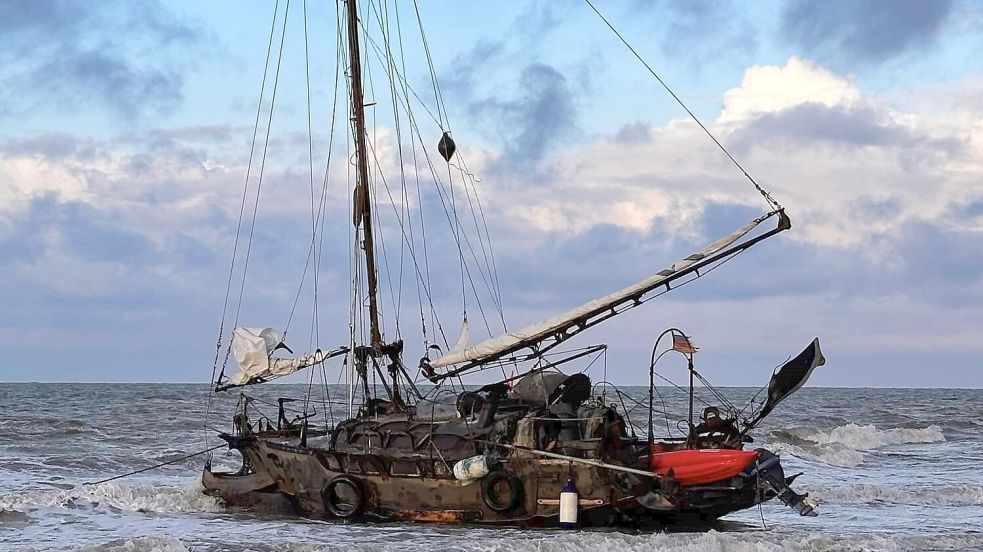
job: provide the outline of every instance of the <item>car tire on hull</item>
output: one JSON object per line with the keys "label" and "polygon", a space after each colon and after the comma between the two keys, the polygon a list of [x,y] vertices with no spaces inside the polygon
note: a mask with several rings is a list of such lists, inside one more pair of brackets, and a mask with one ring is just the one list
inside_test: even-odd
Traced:
{"label": "car tire on hull", "polygon": [[361,483],[356,479],[347,475],[339,475],[329,482],[321,489],[321,495],[325,510],[337,518],[344,519],[354,518],[363,512],[365,504],[365,495]]}
{"label": "car tire on hull", "polygon": [[514,475],[504,470],[495,470],[485,476],[482,482],[482,500],[488,508],[496,512],[506,512],[514,509],[521,503],[523,495],[523,488],[521,480]]}

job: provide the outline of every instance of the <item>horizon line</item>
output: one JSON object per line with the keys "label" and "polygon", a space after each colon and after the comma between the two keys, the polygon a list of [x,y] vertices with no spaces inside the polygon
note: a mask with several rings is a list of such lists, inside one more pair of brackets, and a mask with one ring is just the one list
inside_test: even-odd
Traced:
{"label": "horizon line", "polygon": [[[212,385],[208,382],[188,381],[24,381],[0,380],[0,385],[10,384],[23,385],[37,384],[35,385],[139,385],[143,384],[162,385]],[[854,386],[834,385],[805,386],[803,389],[882,389],[886,390],[895,389],[918,390],[968,390],[979,391],[983,390],[983,386],[975,387],[941,386]],[[715,385],[714,388],[756,388],[761,386],[753,385]],[[266,382],[267,385],[309,385],[303,382]],[[643,384],[621,384],[620,387],[648,387]],[[331,384],[329,385],[340,386],[349,385],[344,383]],[[673,387],[669,384],[655,387]],[[473,385],[483,385],[478,382]],[[427,382],[421,382],[424,386]]]}

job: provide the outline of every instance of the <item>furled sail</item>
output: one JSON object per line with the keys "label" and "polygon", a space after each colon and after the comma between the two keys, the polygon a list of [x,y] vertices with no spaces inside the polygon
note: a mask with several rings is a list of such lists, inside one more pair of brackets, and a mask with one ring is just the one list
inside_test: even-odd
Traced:
{"label": "furled sail", "polygon": [[820,348],[819,339],[815,338],[812,343],[797,356],[787,362],[774,373],[769,383],[768,394],[766,401],[747,423],[744,432],[748,431],[755,426],[777,406],[780,402],[803,386],[810,376],[814,369],[825,364],[825,360]]}
{"label": "furled sail", "polygon": [[[535,347],[544,341],[551,339],[562,340],[569,334],[620,312],[619,307],[629,308],[640,301],[642,296],[659,287],[668,284],[678,278],[747,248],[761,240],[790,227],[790,222],[784,211],[778,210],[763,215],[709,245],[699,252],[688,256],[671,266],[631,286],[584,304],[574,309],[521,329],[488,339],[464,350],[452,350],[429,362],[429,368],[436,369],[463,363],[476,363],[493,360],[528,347]],[[777,214],[780,218],[778,228],[739,244],[734,244],[765,220]],[[439,379],[440,375],[433,376]]]}
{"label": "furled sail", "polygon": [[295,358],[273,358],[273,352],[279,348],[286,348],[277,332],[272,328],[253,328],[239,327],[234,330],[231,347],[233,356],[239,366],[240,371],[230,377],[223,388],[247,385],[287,375],[307,367],[314,365],[348,350],[345,346],[325,353],[319,349]]}

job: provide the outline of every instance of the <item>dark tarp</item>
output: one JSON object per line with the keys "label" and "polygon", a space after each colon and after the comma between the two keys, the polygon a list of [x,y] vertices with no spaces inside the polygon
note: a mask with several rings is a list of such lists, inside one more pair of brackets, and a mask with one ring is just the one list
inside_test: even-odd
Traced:
{"label": "dark tarp", "polygon": [[820,348],[819,339],[815,338],[812,343],[797,356],[787,362],[774,373],[769,383],[768,396],[764,404],[752,417],[745,428],[745,432],[754,427],[777,406],[780,402],[803,386],[815,368],[824,365],[825,361]]}
{"label": "dark tarp", "polygon": [[560,400],[575,407],[590,396],[591,383],[588,376],[579,373],[571,376],[558,372],[539,372],[522,376],[509,393],[510,398],[515,398],[527,403],[542,406],[548,406]]}

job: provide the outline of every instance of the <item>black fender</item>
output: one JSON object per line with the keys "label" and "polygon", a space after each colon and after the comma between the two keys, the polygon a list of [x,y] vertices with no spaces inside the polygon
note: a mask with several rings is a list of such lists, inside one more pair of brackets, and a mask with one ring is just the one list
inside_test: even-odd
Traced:
{"label": "black fender", "polygon": [[[499,469],[491,472],[482,480],[482,499],[485,505],[490,509],[496,512],[506,512],[514,509],[520,505],[523,498],[523,485],[520,479],[511,473],[505,470]],[[500,498],[495,491],[495,487],[501,484],[506,484],[508,491],[504,499]]]}
{"label": "black fender", "polygon": [[365,491],[361,482],[357,479],[348,475],[339,475],[324,485],[321,491],[321,495],[325,510],[335,517],[342,519],[348,519],[356,517],[365,511]]}

